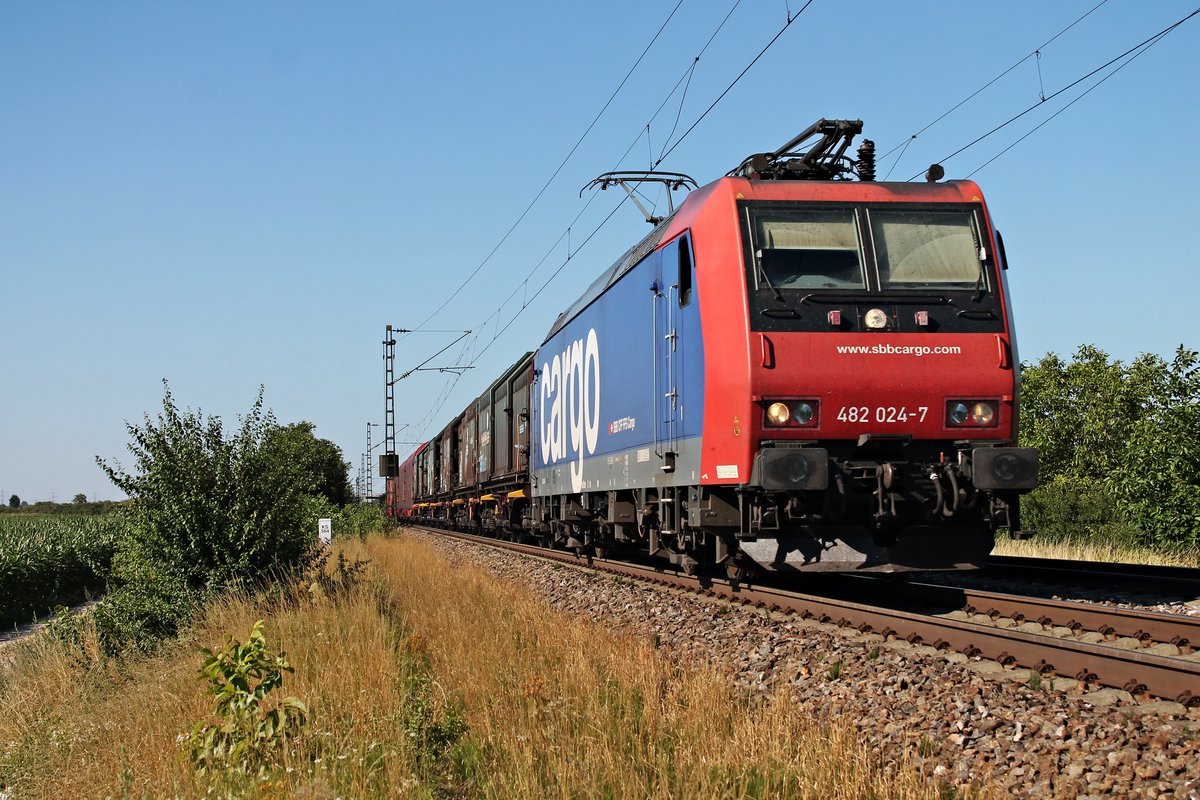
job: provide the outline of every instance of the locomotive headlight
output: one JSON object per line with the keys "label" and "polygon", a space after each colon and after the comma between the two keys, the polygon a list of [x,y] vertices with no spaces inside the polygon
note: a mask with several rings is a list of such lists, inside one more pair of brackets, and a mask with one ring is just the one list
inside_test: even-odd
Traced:
{"label": "locomotive headlight", "polygon": [[998,424],[997,411],[998,405],[996,400],[983,400],[968,399],[964,400],[951,400],[946,403],[946,414],[945,419],[947,427],[994,427]]}
{"label": "locomotive headlight", "polygon": [[777,428],[813,427],[817,424],[818,408],[819,401],[815,399],[784,399],[782,400],[765,400],[761,401],[765,408],[764,418],[763,422],[766,427]]}
{"label": "locomotive headlight", "polygon": [[887,327],[888,323],[888,319],[887,315],[882,309],[876,308],[872,308],[865,313],[864,322],[867,328],[872,329],[883,329]]}
{"label": "locomotive headlight", "polygon": [[995,411],[993,407],[990,403],[982,402],[975,402],[971,408],[971,419],[976,425],[986,426],[991,424],[995,416]]}
{"label": "locomotive headlight", "polygon": [[791,417],[791,410],[787,404],[782,402],[773,402],[767,409],[766,416],[769,424],[777,426],[782,426],[787,424]]}

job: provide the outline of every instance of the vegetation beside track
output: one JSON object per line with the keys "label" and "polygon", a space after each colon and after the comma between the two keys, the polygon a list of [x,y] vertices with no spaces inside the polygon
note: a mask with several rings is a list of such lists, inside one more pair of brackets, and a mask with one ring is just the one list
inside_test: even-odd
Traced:
{"label": "vegetation beside track", "polygon": [[1142,549],[1194,558],[1200,547],[1200,352],[1179,347],[1171,360],[1147,353],[1128,363],[1113,359],[1093,346],[1083,345],[1068,362],[1052,352],[1033,364],[1023,364],[1021,395],[1021,444],[1039,450],[1039,487],[1022,500],[1023,527],[1036,529],[1043,540],[1085,542],[1105,548]]}
{"label": "vegetation beside track", "polygon": [[1120,540],[1110,541],[1090,536],[1084,528],[1076,535],[1044,536],[1040,533],[1033,539],[1014,541],[1005,534],[998,535],[993,554],[999,556],[1016,556],[1086,562],[1137,564],[1194,568],[1200,568],[1200,550],[1188,548],[1175,548],[1159,549]]}
{"label": "vegetation beside track", "polygon": [[[179,408],[167,387],[161,413],[138,424],[127,424],[133,464],[128,470],[115,460],[97,459],[101,469],[128,498],[116,514],[93,517],[34,516],[25,504],[0,516],[0,624],[8,626],[93,594],[105,598],[91,610],[104,653],[114,657],[131,648],[147,651],[174,634],[207,599],[233,587],[259,588],[290,572],[307,570],[317,556],[316,519],[330,516],[339,535],[380,528],[384,519],[379,508],[345,505],[352,496],[340,450],[331,442],[315,437],[311,423],[280,425],[263,405],[262,392],[235,430],[227,432],[219,418]],[[85,511],[91,507],[81,495],[73,506]]]}
{"label": "vegetation beside track", "polygon": [[[816,719],[784,697],[769,702],[739,695],[722,676],[701,665],[680,665],[652,644],[555,612],[517,587],[500,583],[475,566],[453,565],[427,545],[402,537],[344,541],[337,546],[346,559],[316,575],[254,594],[242,592],[209,602],[175,643],[119,663],[104,658],[96,633],[84,619],[74,638],[46,637],[25,646],[0,678],[0,692],[15,700],[0,710],[0,779],[19,797],[204,796],[268,797],[455,797],[828,798],[944,796],[898,754],[874,754],[834,721]],[[220,723],[206,690],[212,670],[198,678],[202,647],[217,649],[229,634],[245,640],[257,620],[261,618],[268,652],[283,652],[295,673],[283,672],[279,691],[265,696],[259,714],[280,706],[274,694],[294,696],[306,706],[306,722],[276,748],[260,748],[245,769],[198,771],[187,738],[196,725]]]}
{"label": "vegetation beside track", "polygon": [[48,615],[57,606],[74,604],[101,593],[114,555],[127,533],[125,520],[117,515],[95,516],[43,516],[8,514],[0,516],[0,629]]}

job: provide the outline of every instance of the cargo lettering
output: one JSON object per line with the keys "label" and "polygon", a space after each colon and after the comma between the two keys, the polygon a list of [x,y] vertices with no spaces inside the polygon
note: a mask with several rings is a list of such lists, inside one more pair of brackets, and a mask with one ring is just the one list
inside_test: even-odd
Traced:
{"label": "cargo lettering", "polygon": [[594,453],[598,439],[600,415],[600,373],[598,339],[594,329],[590,329],[585,339],[578,339],[568,344],[561,353],[556,353],[551,361],[543,362],[540,378],[540,452],[543,463],[549,465],[571,458],[570,471],[572,492],[582,491],[584,458]]}

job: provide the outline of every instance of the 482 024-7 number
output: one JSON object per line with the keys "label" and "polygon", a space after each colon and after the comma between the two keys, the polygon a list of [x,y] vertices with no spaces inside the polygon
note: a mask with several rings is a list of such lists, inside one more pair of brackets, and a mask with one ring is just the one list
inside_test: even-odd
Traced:
{"label": "482 024-7 number", "polygon": [[884,424],[890,423],[923,422],[929,410],[928,406],[910,407],[879,406],[872,408],[865,406],[842,406],[835,417],[838,421],[851,423],[872,422]]}

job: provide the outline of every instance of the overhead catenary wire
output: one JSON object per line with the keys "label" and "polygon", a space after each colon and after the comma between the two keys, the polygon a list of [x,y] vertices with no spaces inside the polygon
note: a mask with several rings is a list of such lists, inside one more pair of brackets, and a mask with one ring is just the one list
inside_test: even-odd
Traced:
{"label": "overhead catenary wire", "polygon": [[970,178],[1026,139],[1031,135],[1067,110],[1105,82],[1114,76],[1164,38],[1160,36],[1152,40],[1141,49],[1129,56],[1127,60],[1117,66],[1110,72],[1054,113],[979,166],[965,176]]}
{"label": "overhead catenary wire", "polygon": [[[613,167],[614,170],[622,163],[645,133],[647,138],[647,144],[649,147],[649,132],[651,125],[661,112],[681,85],[690,80],[699,61],[726,24],[734,12],[739,6],[742,0],[736,0],[701,48],[672,88],[624,152],[616,161]],[[488,315],[487,319],[497,318],[502,310],[518,291],[525,290],[532,278],[562,241],[564,237],[568,239],[568,253],[572,253],[569,240],[570,231],[579,221],[595,199],[596,195],[592,195],[558,238],[550,247],[542,257],[518,284],[516,288],[510,293],[495,311]],[[525,309],[533,298],[526,296],[520,308]],[[561,271],[561,267],[553,274],[557,275]],[[605,221],[613,216],[611,211]],[[682,99],[679,112],[682,113]]]}
{"label": "overhead catenary wire", "polygon": [[803,7],[794,15],[789,14],[787,21],[775,35],[726,88],[675,142],[656,160],[654,167],[661,165],[665,158],[678,147],[736,85],[754,65],[775,43],[792,24],[798,18],[807,10],[814,0],[807,0]]}
{"label": "overhead catenary wire", "polygon": [[[1079,78],[1035,103],[938,161],[942,164],[988,138],[1047,102],[1076,86],[1142,48],[1163,38],[1200,13],[1200,6],[1192,12],[1150,37],[1113,58]],[[924,172],[920,172],[907,180],[917,180]]]}
{"label": "overhead catenary wire", "polygon": [[[803,7],[793,15],[789,13],[787,21],[765,46],[756,54],[746,67],[741,70],[738,75],[677,140],[659,158],[653,166],[659,166],[664,158],[682,142],[748,72],[753,66],[770,48],[791,25],[798,19],[814,0],[807,0]],[[516,319],[564,269],[574,255],[578,253],[608,222],[613,216],[618,208],[625,203],[624,197],[591,232],[574,251],[569,251],[567,257],[515,314],[513,318],[501,329],[497,333],[478,355],[481,356],[491,345]],[[728,20],[738,3],[735,4],[722,20],[717,29],[701,50],[701,55]],[[627,149],[625,155],[634,147],[641,136],[640,130],[638,135]],[[656,113],[660,112],[666,105],[665,99]],[[698,55],[692,62],[693,66],[699,59]],[[680,85],[677,81],[676,88]]]}
{"label": "overhead catenary wire", "polygon": [[659,38],[684,1],[678,0],[675,6],[613,92],[569,151],[518,217],[484,259],[448,297],[423,320],[422,325],[434,318],[462,289],[466,287],[499,250],[532,209],[571,158],[636,70],[651,48]]}
{"label": "overhead catenary wire", "polygon": [[1097,4],[1029,53],[998,74],[913,134],[902,143],[892,148],[878,158],[881,162],[897,151],[902,150],[884,177],[885,182],[898,164],[911,142],[970,101],[1065,34],[1109,1],[1102,0]]}
{"label": "overhead catenary wire", "polygon": [[[491,347],[495,342],[554,280],[563,270],[573,257],[589,243],[612,218],[627,198],[622,198],[574,250],[568,249],[567,256],[557,268],[538,288],[530,297],[527,292],[528,282],[562,240],[564,236],[569,236],[569,232],[575,223],[579,220],[597,195],[593,195],[584,206],[572,222],[548,252],[522,281],[518,282],[517,286],[500,307],[486,318],[489,322],[492,318],[496,319],[497,330],[487,343],[474,355],[469,363],[473,366]],[[663,152],[655,162],[656,167],[693,132],[698,126],[727,95],[758,61],[779,39],[782,35],[808,8],[814,0],[808,0],[796,14],[791,14],[789,9],[787,21],[771,39],[740,72],[737,76],[689,127],[686,131],[667,148]],[[500,328],[500,314],[507,302],[525,286],[526,295],[521,306],[507,322]],[[660,113],[676,90],[685,78],[689,77],[699,59],[698,55],[692,61],[684,74],[652,117],[651,121]],[[703,53],[723,27],[739,4],[741,0],[736,0],[733,6],[723,19],[700,52]],[[447,400],[449,395],[449,389],[441,394],[429,416],[436,415]],[[618,159],[618,163],[624,159],[642,137],[641,127],[638,134],[622,156]],[[461,375],[455,375],[447,381],[447,386],[456,384]],[[426,322],[442,309],[449,301],[447,300],[427,318]],[[489,254],[488,259],[498,250],[500,244]],[[482,264],[472,274],[471,278],[480,270]],[[555,175],[561,170],[561,166],[556,170]],[[528,207],[521,218],[528,213]],[[472,341],[476,341],[477,337],[472,337]],[[545,185],[542,190],[544,193]],[[469,284],[470,276],[467,281]]]}
{"label": "overhead catenary wire", "polygon": [[[704,54],[736,10],[740,4],[741,0],[735,0],[730,9],[685,71],[683,76],[676,84],[676,89],[682,82],[684,86],[679,105],[671,131],[667,135],[664,140],[664,150],[677,129],[682,113],[688,89],[697,66]],[[671,97],[669,94],[654,115],[656,117]],[[648,132],[654,117],[646,123]],[[665,155],[660,152],[659,162]]]}

